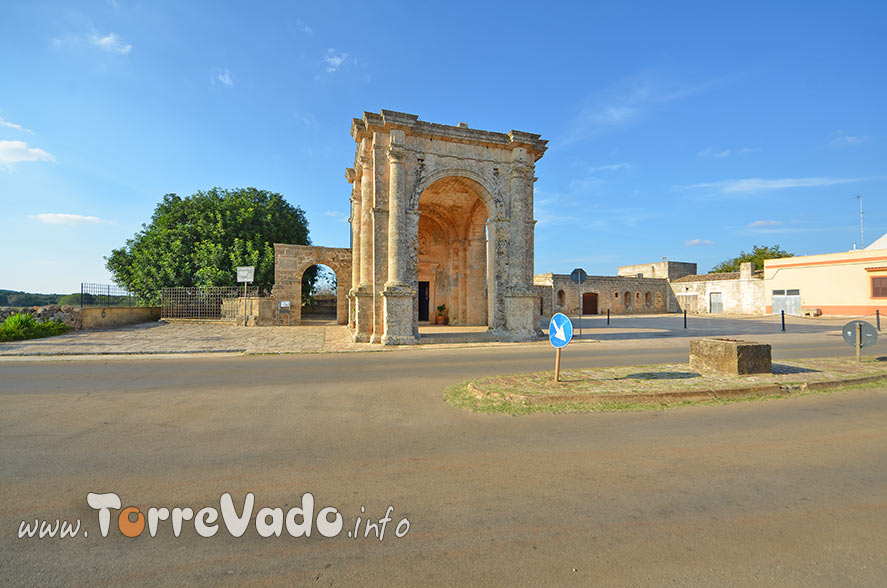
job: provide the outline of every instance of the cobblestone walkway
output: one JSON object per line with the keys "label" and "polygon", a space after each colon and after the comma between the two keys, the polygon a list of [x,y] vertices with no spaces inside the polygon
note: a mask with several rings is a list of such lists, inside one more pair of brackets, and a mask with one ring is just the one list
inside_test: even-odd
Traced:
{"label": "cobblestone walkway", "polygon": [[283,353],[357,350],[367,346],[351,343],[345,326],[257,327],[234,326],[229,324],[176,322],[168,323],[162,321],[107,330],[77,331],[55,337],[24,341],[0,343],[0,356],[21,355],[44,355],[146,353],[150,354],[169,353],[219,352]]}

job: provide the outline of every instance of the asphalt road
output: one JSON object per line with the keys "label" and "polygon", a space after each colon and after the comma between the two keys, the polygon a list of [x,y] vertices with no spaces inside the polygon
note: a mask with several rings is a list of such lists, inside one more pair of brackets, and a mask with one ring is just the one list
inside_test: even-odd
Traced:
{"label": "asphalt road", "polygon": [[[887,390],[850,391],[785,400],[653,412],[512,417],[472,414],[450,408],[441,398],[444,386],[482,373],[549,369],[553,353],[543,346],[300,356],[25,362],[0,362],[0,582],[11,585],[588,585],[797,586],[826,585],[884,586],[887,580]],[[124,506],[219,508],[220,494],[231,492],[239,514],[246,492],[255,493],[253,517],[261,506],[291,509],[310,491],[320,507],[335,506],[344,518],[339,536],[323,538],[315,525],[311,537],[260,537],[255,522],[237,539],[222,526],[214,537],[199,537],[191,520],[175,538],[169,521],[160,521],[156,536],[123,537],[114,511],[109,536],[101,538],[97,512],[87,505],[88,492],[117,492]],[[611,345],[583,343],[567,348],[563,362],[614,365],[686,360],[686,344],[665,340],[641,349],[624,342]],[[81,536],[74,538],[16,538],[22,519],[81,519]],[[774,358],[849,354],[848,347],[798,339],[774,349]],[[348,538],[357,516],[382,518],[388,505],[394,506],[384,539]],[[395,525],[405,516],[411,527],[401,539],[394,535]]]}

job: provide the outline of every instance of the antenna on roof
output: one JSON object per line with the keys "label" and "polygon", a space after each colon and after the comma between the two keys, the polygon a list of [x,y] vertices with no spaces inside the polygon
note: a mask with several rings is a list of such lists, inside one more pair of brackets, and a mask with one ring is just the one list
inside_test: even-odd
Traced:
{"label": "antenna on roof", "polygon": [[862,200],[863,196],[858,194],[854,197],[859,201],[859,206],[860,212],[859,210],[860,220],[860,248],[863,249],[865,248],[864,243],[863,220],[863,211]]}

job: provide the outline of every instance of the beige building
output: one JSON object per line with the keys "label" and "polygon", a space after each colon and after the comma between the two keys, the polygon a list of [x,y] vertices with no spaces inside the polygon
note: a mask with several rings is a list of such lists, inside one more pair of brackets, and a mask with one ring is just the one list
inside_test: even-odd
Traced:
{"label": "beige building", "polygon": [[685,310],[689,313],[735,314],[759,315],[764,313],[765,287],[760,275],[755,275],[753,263],[742,263],[739,272],[716,273],[682,276],[670,282],[670,289],[677,303],[677,309],[681,311]]}
{"label": "beige building", "polygon": [[[846,252],[775,259],[765,261],[764,276],[766,287],[765,299],[766,313],[779,314],[783,309],[788,314],[820,314],[834,316],[862,316],[887,311],[887,248],[867,249]],[[878,247],[884,247],[885,243],[880,240],[872,244]]]}

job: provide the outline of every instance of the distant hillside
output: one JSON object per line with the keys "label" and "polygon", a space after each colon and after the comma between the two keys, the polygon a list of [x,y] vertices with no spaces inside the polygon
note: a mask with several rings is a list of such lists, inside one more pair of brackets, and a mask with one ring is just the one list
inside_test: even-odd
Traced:
{"label": "distant hillside", "polygon": [[17,306],[21,307],[40,306],[59,304],[79,305],[80,296],[79,292],[71,295],[59,294],[49,294],[33,293],[0,289],[0,306]]}

